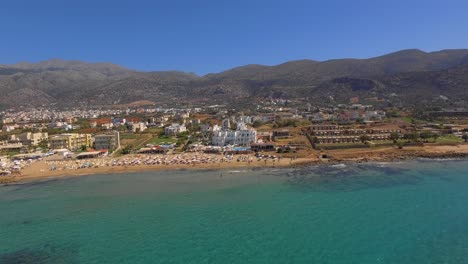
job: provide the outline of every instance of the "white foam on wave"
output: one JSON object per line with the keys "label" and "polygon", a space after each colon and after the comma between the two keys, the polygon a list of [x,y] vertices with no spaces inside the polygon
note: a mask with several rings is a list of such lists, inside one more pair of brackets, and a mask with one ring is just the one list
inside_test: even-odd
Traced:
{"label": "white foam on wave", "polygon": [[336,168],[344,168],[348,166],[345,164],[334,164],[336,165],[331,165],[331,167]]}

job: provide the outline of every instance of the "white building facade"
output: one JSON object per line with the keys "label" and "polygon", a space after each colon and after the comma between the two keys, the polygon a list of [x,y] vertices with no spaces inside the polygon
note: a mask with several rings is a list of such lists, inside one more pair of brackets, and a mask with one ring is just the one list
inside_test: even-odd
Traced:
{"label": "white building facade", "polygon": [[217,146],[235,145],[242,146],[249,146],[252,144],[257,142],[257,133],[254,129],[250,129],[243,123],[238,123],[236,130],[224,130],[226,129],[221,130],[213,131],[212,141],[212,145]]}
{"label": "white building facade", "polygon": [[166,136],[174,136],[180,133],[187,131],[186,126],[182,124],[183,125],[177,124],[172,124],[171,126],[165,127],[164,132]]}

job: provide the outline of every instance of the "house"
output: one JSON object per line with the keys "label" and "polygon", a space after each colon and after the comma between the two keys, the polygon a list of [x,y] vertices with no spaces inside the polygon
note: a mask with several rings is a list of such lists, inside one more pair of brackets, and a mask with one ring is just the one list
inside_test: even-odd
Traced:
{"label": "house", "polygon": [[90,126],[93,128],[97,127],[101,127],[107,129],[111,129],[114,125],[111,118],[98,118],[100,119],[96,119],[90,122]]}
{"label": "house", "polygon": [[114,126],[114,124],[112,123],[104,123],[100,125],[102,126],[101,127],[108,130],[112,129]]}
{"label": "house", "polygon": [[188,112],[183,112],[179,114],[178,117],[183,120],[184,119],[188,119],[190,117],[190,113]]}
{"label": "house", "polygon": [[60,128],[67,123],[61,122],[57,121],[59,122],[52,122],[48,124],[48,127],[51,128]]}
{"label": "house", "polygon": [[264,114],[256,117],[255,120],[258,120],[264,123],[268,123],[275,122],[276,120],[276,115],[273,113],[266,113],[268,114]]}
{"label": "house", "polygon": [[152,119],[154,120],[151,120],[155,123],[163,123],[168,121],[171,117],[170,115],[161,115],[163,116],[159,116]]}
{"label": "house", "polygon": [[14,123],[14,119],[13,118],[5,117],[3,118],[1,123],[5,124]]}
{"label": "house", "polygon": [[200,131],[203,133],[207,133],[211,131],[211,126],[206,124],[204,124],[200,126]]}
{"label": "house", "polygon": [[167,127],[165,127],[164,132],[166,136],[175,136],[180,133],[187,131],[187,130],[185,126],[186,125],[180,124],[173,123],[173,124]]}
{"label": "house", "polygon": [[2,132],[3,132],[7,133],[15,130],[15,126],[11,125],[4,125],[2,128]]}
{"label": "house", "polygon": [[134,133],[138,132],[142,132],[146,130],[147,128],[146,124],[142,122],[136,122],[138,123],[133,123],[132,126],[132,130]]}
{"label": "house", "polygon": [[242,122],[248,124],[252,124],[254,122],[253,117],[249,116],[241,116],[238,118],[238,122]]}
{"label": "house", "polygon": [[314,113],[308,116],[308,119],[313,122],[320,122],[332,119],[331,115],[326,113],[318,112],[319,113]]}

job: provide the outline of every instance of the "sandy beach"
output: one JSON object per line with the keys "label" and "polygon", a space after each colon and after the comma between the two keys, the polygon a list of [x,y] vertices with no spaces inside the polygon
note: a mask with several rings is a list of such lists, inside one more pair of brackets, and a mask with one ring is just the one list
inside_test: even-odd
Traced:
{"label": "sandy beach", "polygon": [[[276,154],[270,154],[268,158],[258,158],[253,155],[234,155],[229,159],[225,158],[221,155],[193,154],[175,154],[171,155],[128,155],[117,158],[110,157],[85,160],[43,160],[35,162],[22,170],[20,175],[13,176],[15,181],[42,179],[61,177],[66,177],[95,174],[118,173],[147,171],[151,171],[193,169],[226,169],[272,167],[284,167],[313,162],[317,162],[319,158],[282,158]],[[91,165],[83,168],[82,164]]]}
{"label": "sandy beach", "polygon": [[[130,172],[193,169],[210,169],[214,170],[221,169],[276,167],[287,167],[304,166],[312,164],[344,163],[351,162],[392,161],[404,160],[416,158],[462,158],[468,156],[468,143],[450,146],[436,146],[432,145],[405,147],[401,149],[394,147],[372,149],[374,148],[319,151],[314,151],[305,157],[295,158],[282,158],[277,153],[266,154],[261,158],[250,155],[234,155],[227,158],[221,155],[192,153],[186,154],[158,155],[127,155],[116,158],[109,157],[85,160],[68,160],[46,159],[37,161],[26,167],[18,174],[8,178],[5,182],[24,181],[62,177],[66,177],[95,174],[122,173]],[[327,158],[320,158],[325,154]]]}

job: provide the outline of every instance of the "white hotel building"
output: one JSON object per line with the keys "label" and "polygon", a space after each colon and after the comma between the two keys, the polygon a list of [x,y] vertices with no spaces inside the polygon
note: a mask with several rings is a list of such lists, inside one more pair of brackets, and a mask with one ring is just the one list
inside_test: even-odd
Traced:
{"label": "white hotel building", "polygon": [[243,123],[237,123],[237,130],[229,130],[225,129],[219,130],[213,130],[212,145],[217,146],[235,145],[242,146],[249,146],[253,143],[256,143],[257,139],[257,133],[254,129],[250,129]]}

